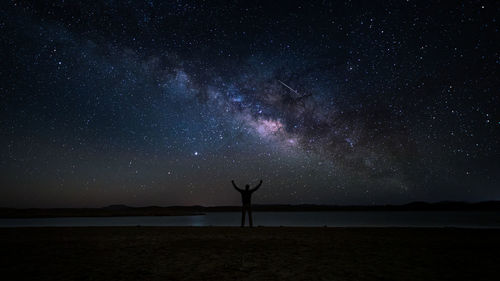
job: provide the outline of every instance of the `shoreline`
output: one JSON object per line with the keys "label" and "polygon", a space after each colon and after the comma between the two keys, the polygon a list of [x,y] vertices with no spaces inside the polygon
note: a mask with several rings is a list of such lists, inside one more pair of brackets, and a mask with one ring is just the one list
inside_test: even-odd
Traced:
{"label": "shoreline", "polygon": [[[229,210],[206,210],[202,212],[194,212],[174,211],[146,213],[139,212],[109,213],[94,213],[92,212],[80,214],[70,213],[59,213],[55,212],[45,213],[43,212],[30,214],[25,212],[13,213],[2,213],[0,210],[0,219],[33,219],[56,218],[103,218],[126,217],[172,217],[195,216],[204,216],[213,213],[240,213],[242,210],[234,209]],[[453,210],[409,210],[405,209],[403,210],[294,210],[290,211],[286,210],[253,210],[252,213],[316,213],[384,213],[486,213],[500,213],[500,210]]]}
{"label": "shoreline", "polygon": [[[498,219],[500,212],[460,212],[449,211],[445,212],[321,212],[303,212],[299,213],[293,212],[286,213],[282,212],[254,212],[254,227],[312,227],[317,228],[324,227],[389,228],[393,227],[404,228],[445,228],[500,229],[500,223]],[[205,227],[236,227],[240,225],[241,217],[241,212],[209,212],[204,215],[160,216],[127,216],[101,217],[61,217],[39,218],[0,218],[0,227],[90,227],[95,226],[104,227],[108,226],[119,227],[134,227],[138,226],[149,227]]]}

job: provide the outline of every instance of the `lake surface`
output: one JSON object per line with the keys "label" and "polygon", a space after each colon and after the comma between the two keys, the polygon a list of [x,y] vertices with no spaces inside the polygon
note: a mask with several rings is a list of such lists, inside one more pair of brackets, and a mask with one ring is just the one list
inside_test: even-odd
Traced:
{"label": "lake surface", "polygon": [[[402,212],[367,212],[361,211],[341,212],[254,212],[254,226],[298,226],[315,227],[319,226],[340,227],[450,227],[473,228],[500,228],[500,212],[413,212],[408,211]],[[215,226],[239,226],[241,218],[241,213],[235,212],[210,212],[205,215],[191,216],[148,216],[126,217],[80,217],[58,218],[10,219],[0,219],[0,227],[25,227],[96,226]]]}

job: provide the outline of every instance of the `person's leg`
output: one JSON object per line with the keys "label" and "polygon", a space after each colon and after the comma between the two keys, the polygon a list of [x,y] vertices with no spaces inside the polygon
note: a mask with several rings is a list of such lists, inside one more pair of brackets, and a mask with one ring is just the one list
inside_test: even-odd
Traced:
{"label": "person's leg", "polygon": [[241,223],[241,227],[244,227],[245,219],[245,208],[246,210],[245,206],[242,206],[242,216]]}
{"label": "person's leg", "polygon": [[251,206],[249,206],[247,212],[248,212],[249,222],[249,226],[252,227],[253,227],[253,223],[252,216]]}

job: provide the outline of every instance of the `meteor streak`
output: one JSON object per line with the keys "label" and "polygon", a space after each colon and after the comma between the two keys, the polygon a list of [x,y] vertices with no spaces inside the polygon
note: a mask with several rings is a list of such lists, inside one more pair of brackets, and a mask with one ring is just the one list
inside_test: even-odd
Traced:
{"label": "meteor streak", "polygon": [[300,94],[295,90],[280,80],[278,80],[280,83],[289,89],[294,93],[298,95]]}

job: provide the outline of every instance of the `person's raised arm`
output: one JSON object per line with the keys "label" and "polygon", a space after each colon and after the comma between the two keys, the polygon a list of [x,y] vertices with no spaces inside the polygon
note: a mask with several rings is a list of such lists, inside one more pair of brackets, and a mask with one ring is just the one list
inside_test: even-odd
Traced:
{"label": "person's raised arm", "polygon": [[261,179],[259,183],[254,189],[250,190],[253,192],[259,189],[263,182]]}
{"label": "person's raised arm", "polygon": [[242,190],[238,188],[233,179],[231,182],[233,186],[236,190],[240,192]]}

